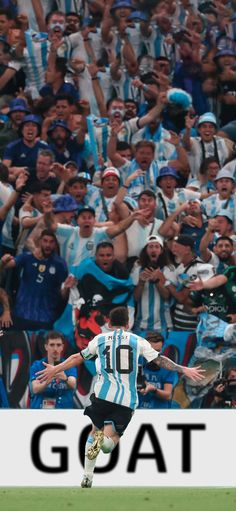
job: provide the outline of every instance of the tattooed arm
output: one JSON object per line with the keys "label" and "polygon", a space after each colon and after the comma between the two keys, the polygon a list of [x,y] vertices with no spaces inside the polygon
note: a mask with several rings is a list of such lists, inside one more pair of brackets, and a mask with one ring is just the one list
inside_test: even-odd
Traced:
{"label": "tattooed arm", "polygon": [[171,371],[175,371],[181,374],[183,374],[187,377],[194,380],[195,381],[199,381],[203,379],[205,370],[200,368],[202,367],[201,366],[193,367],[188,367],[177,364],[167,357],[163,356],[164,355],[159,355],[154,361],[158,366],[166,369]]}

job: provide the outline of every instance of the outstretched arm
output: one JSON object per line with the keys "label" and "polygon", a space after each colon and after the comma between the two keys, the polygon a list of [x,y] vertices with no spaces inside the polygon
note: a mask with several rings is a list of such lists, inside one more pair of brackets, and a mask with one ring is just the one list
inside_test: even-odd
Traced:
{"label": "outstretched arm", "polygon": [[57,374],[70,368],[78,366],[82,364],[84,360],[80,353],[69,356],[67,359],[56,366],[53,366],[45,362],[42,363],[45,365],[45,369],[36,373],[37,375],[37,380],[38,380],[43,383],[44,382],[48,384],[49,383],[54,379]]}
{"label": "outstretched arm", "polygon": [[177,364],[167,357],[163,356],[164,355],[159,355],[154,361],[157,365],[171,371],[175,371],[181,374],[183,374],[189,378],[195,381],[199,381],[203,379],[204,377],[205,370],[200,368],[202,367],[201,366],[193,367],[188,367]]}

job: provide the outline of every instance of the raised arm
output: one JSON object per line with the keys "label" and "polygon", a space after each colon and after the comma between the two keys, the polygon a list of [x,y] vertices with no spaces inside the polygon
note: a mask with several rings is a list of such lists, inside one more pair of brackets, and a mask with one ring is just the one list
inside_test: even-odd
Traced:
{"label": "raised arm", "polygon": [[45,20],[44,13],[42,5],[41,0],[31,0],[32,5],[35,15],[37,23],[38,23],[39,31],[46,32],[47,30],[47,28]]}
{"label": "raised arm", "polygon": [[209,244],[213,241],[215,229],[216,229],[217,223],[215,219],[209,219],[207,228],[205,233],[201,240],[199,248],[200,250],[200,255],[204,262],[208,262],[211,258],[211,252],[209,248]]}
{"label": "raised arm", "polygon": [[107,147],[107,154],[113,165],[118,168],[123,166],[126,162],[125,158],[120,155],[117,151],[117,140],[119,131],[122,129],[122,125],[119,125],[116,121],[112,121],[111,126],[111,131]]}

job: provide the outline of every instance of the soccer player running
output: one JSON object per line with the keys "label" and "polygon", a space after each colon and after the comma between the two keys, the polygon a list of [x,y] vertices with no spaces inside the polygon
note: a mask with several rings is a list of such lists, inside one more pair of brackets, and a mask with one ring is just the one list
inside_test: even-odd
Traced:
{"label": "soccer player running", "polygon": [[81,364],[85,360],[97,356],[96,361],[97,380],[94,388],[94,392],[91,396],[91,403],[83,413],[91,418],[93,425],[85,446],[85,457],[84,476],[80,486],[87,488],[91,487],[97,457],[101,449],[105,453],[110,453],[116,446],[128,425],[138,403],[137,386],[138,359],[141,354],[149,362],[153,361],[159,366],[179,373],[196,381],[201,380],[205,371],[199,367],[185,367],[175,363],[152,348],[148,341],[128,331],[128,310],[121,305],[110,312],[109,320],[111,332],[98,335],[91,340],[86,348],[79,353],[71,356],[57,366],[53,366],[44,362],[45,369],[37,373],[37,378],[41,383],[50,382],[57,373]]}

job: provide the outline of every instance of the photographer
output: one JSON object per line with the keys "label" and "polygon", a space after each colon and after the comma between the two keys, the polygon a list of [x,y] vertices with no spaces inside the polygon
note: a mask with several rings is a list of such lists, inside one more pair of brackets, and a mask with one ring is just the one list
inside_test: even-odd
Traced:
{"label": "photographer", "polygon": [[[163,368],[158,368],[152,361],[144,365],[140,365],[137,381],[137,387],[139,394],[139,403],[138,408],[145,409],[157,409],[170,408],[171,404],[173,388],[177,378],[175,373]],[[147,332],[147,339],[151,345],[152,348],[160,352],[162,349],[164,339],[162,335],[157,332]]]}
{"label": "photographer", "polygon": [[227,370],[226,377],[222,379],[217,381],[213,390],[214,394],[213,400],[211,404],[211,408],[236,408],[236,367],[230,366]]}

